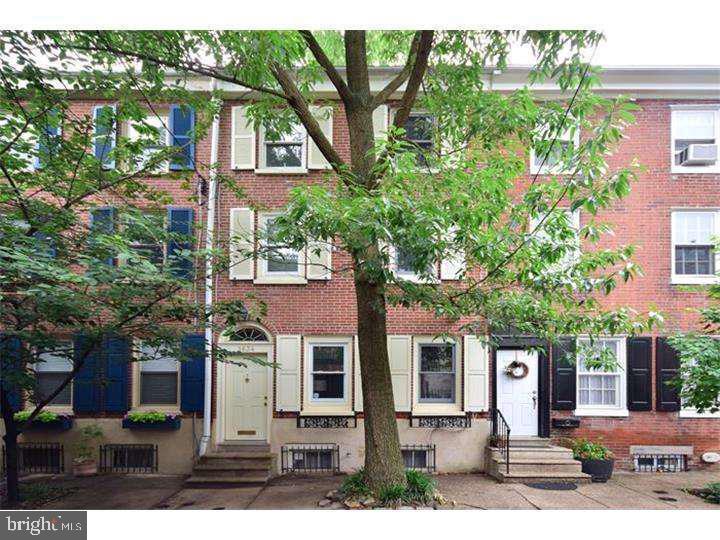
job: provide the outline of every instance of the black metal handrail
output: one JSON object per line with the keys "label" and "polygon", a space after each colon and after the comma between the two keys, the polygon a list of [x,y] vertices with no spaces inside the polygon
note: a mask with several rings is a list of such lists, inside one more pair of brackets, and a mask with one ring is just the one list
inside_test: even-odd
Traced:
{"label": "black metal handrail", "polygon": [[490,411],[492,430],[493,443],[498,450],[504,455],[506,464],[506,473],[509,474],[510,470],[510,433],[511,431],[509,425],[499,409],[493,407]]}

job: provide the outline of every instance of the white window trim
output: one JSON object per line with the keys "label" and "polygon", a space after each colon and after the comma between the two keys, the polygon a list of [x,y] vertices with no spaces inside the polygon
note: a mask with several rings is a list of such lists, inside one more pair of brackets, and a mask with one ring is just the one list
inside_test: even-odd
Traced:
{"label": "white window trim", "polygon": [[[163,111],[162,113],[150,112],[145,119],[145,123],[150,125],[155,128],[164,130],[165,134],[165,146],[166,148],[172,145],[171,137],[169,127],[169,111]],[[165,174],[170,172],[170,161],[169,159],[157,164],[155,169],[145,171],[145,173],[151,176],[156,175]],[[132,122],[129,121],[125,123],[125,133],[129,139],[135,141],[141,137],[137,132]],[[143,161],[151,159],[148,153],[152,149],[146,149],[143,153]],[[143,163],[140,168],[144,168],[145,164]]]}
{"label": "white window trim", "polygon": [[[608,341],[615,341],[618,345],[618,370],[617,374],[619,382],[617,392],[618,405],[614,407],[585,405],[580,406],[580,391],[579,378],[581,374],[579,368],[579,363],[576,359],[576,408],[574,412],[575,416],[600,417],[629,417],[629,412],[627,405],[627,341],[625,336],[603,336],[598,339]],[[576,341],[576,345],[579,345],[581,341],[585,341],[589,338],[586,336],[579,336]]]}
{"label": "white window trim", "polygon": [[675,165],[675,124],[673,121],[676,113],[700,111],[713,111],[715,118],[714,122],[715,128],[715,144],[720,146],[720,104],[694,105],[671,106],[670,133],[670,165],[672,174],[716,174],[720,173],[720,159],[712,166],[703,167]]}
{"label": "white window trim", "polygon": [[[140,360],[141,355],[137,349],[133,351],[132,374],[132,407],[131,411],[155,411],[167,413],[180,413],[181,401],[181,368],[180,361],[176,361],[177,373],[177,395],[175,404],[141,404],[141,366],[144,362]],[[138,349],[143,345],[141,343],[137,345]]]}
{"label": "white window trim", "polygon": [[[353,336],[307,336],[303,337],[304,344],[303,355],[304,385],[302,415],[352,415],[352,403],[351,380],[353,376],[352,370]],[[312,347],[317,346],[326,346],[329,345],[342,346],[344,350],[344,399],[312,399]]]}
{"label": "white window trim", "polygon": [[[412,413],[418,415],[437,415],[460,416],[464,414],[463,410],[462,382],[464,370],[461,342],[454,338],[439,338],[432,336],[413,336],[413,353],[412,362],[413,382]],[[419,376],[420,360],[420,351],[422,345],[442,344],[449,343],[454,345],[455,349],[455,399],[454,403],[442,403],[420,402],[419,398],[420,392]]]}
{"label": "white window trim", "polygon": [[[563,171],[556,165],[552,166],[547,164],[547,162],[541,167],[536,166],[536,157],[534,148],[530,147],[530,174],[546,175],[550,174],[557,175],[568,175],[572,174],[572,171]],[[555,144],[565,142],[572,142],[577,149],[580,143],[580,128],[576,128],[572,139],[568,136],[570,129],[569,127],[562,135],[557,137]]]}
{"label": "white window trim", "polygon": [[[259,166],[254,170],[258,174],[304,174],[308,173],[308,136],[306,132],[302,142],[301,167],[270,167],[266,166],[266,151],[265,140],[266,132],[265,128],[261,126],[259,130],[259,150],[260,154],[259,159]],[[301,130],[306,131],[303,125],[300,123]]]}
{"label": "white window trim", "polygon": [[705,285],[718,283],[720,279],[717,274],[718,269],[720,269],[720,250],[716,250],[715,255],[715,267],[716,273],[708,275],[697,275],[675,274],[675,244],[674,240],[675,236],[676,216],[679,213],[689,213],[693,212],[708,213],[715,213],[714,225],[715,227],[714,236],[720,236],[720,210],[709,208],[678,208],[671,211],[670,247],[671,265],[671,284],[676,285]]}
{"label": "white window trim", "polygon": [[[74,410],[74,391],[73,387],[74,381],[74,377],[68,384],[70,391],[70,404],[49,404],[42,408],[52,413],[65,414],[73,414]],[[31,405],[29,407],[26,399],[26,405],[24,409],[31,412],[36,408]],[[32,371],[38,372],[35,366]],[[70,373],[69,372],[55,372],[58,373]],[[72,346],[73,343],[69,342]]]}
{"label": "white window trim", "polygon": [[[257,257],[257,275],[253,282],[256,284],[307,284],[306,271],[306,255],[305,250],[297,250],[298,258],[298,268],[297,272],[268,272],[268,262],[266,258],[261,257]],[[258,228],[260,233],[264,234],[268,221],[280,215],[280,212],[258,213]],[[259,242],[261,247],[265,240],[260,237]]]}
{"label": "white window trim", "polygon": [[436,261],[433,265],[434,275],[430,279],[422,277],[414,272],[399,271],[397,263],[397,249],[395,245],[389,243],[388,250],[390,261],[391,271],[396,278],[413,283],[434,284],[440,283],[439,263]]}

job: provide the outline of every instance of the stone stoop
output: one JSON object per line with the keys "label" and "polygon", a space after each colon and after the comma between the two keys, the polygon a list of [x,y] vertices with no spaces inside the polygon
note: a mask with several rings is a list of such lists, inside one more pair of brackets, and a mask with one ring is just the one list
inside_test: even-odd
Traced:
{"label": "stone stoop", "polygon": [[195,463],[192,474],[185,481],[185,487],[192,488],[232,488],[265,485],[270,478],[273,470],[275,457],[271,452],[268,444],[226,444],[216,445],[214,450],[200,457]]}
{"label": "stone stoop", "polygon": [[579,483],[590,483],[591,477],[581,471],[581,463],[573,459],[572,453],[570,449],[552,445],[549,439],[533,438],[510,440],[510,472],[506,473],[506,461],[504,452],[492,447],[486,447],[486,472],[501,483],[518,483],[548,481],[565,481]]}

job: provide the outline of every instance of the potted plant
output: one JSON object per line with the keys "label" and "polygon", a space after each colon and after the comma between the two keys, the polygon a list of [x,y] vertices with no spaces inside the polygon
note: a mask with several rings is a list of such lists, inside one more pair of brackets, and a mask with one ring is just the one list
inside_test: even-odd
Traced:
{"label": "potted plant", "polygon": [[94,442],[103,439],[103,430],[96,424],[90,424],[79,429],[79,440],[74,444],[73,474],[76,476],[94,476],[98,471]]}
{"label": "potted plant", "polygon": [[611,478],[614,466],[614,461],[612,452],[606,447],[599,442],[596,443],[584,438],[578,438],[571,441],[571,448],[575,459],[581,461],[582,467],[582,472],[590,475],[593,482],[605,482]]}
{"label": "potted plant", "polygon": [[[73,419],[71,415],[57,413],[50,411],[41,411],[31,422],[27,429],[30,430],[40,430],[67,431],[72,427]],[[31,411],[21,411],[14,414],[14,418],[16,422],[24,422],[30,417]]]}
{"label": "potted plant", "polygon": [[168,430],[176,430],[180,428],[181,418],[179,413],[167,413],[155,411],[137,411],[130,412],[123,417],[122,426],[125,429],[145,429]]}

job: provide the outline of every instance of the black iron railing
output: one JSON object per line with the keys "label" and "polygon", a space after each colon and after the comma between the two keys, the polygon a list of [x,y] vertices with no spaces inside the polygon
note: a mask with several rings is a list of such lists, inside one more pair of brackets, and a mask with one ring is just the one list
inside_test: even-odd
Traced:
{"label": "black iron railing", "polygon": [[294,444],[281,446],[281,469],[283,473],[290,472],[300,473],[319,472],[326,472],[335,473],[339,472],[339,463],[340,457],[338,444]]}
{"label": "black iron railing", "polygon": [[156,473],[158,470],[158,446],[151,444],[109,444],[100,446],[100,471],[104,472],[127,473],[139,474],[140,473]]}
{"label": "black iron railing", "polygon": [[508,475],[510,471],[510,428],[506,420],[498,408],[492,408],[490,411],[490,415],[492,426],[492,444],[505,456],[506,472]]}
{"label": "black iron railing", "polygon": [[[64,472],[64,447],[59,443],[49,443],[41,442],[39,443],[18,443],[18,470],[20,474],[33,473],[41,473],[58,474]],[[5,445],[2,448],[2,473],[5,473],[7,463]]]}

